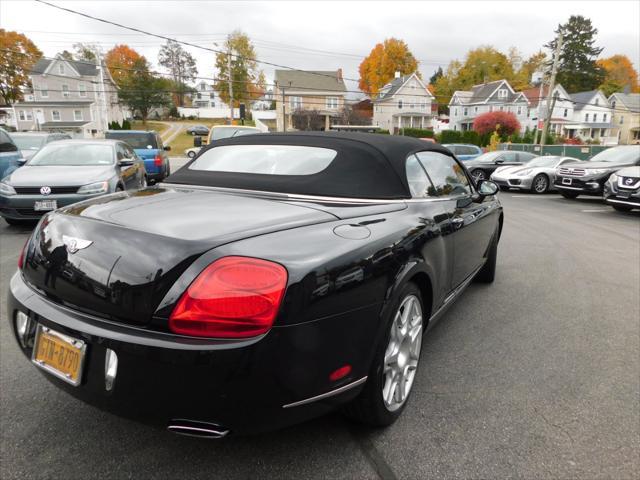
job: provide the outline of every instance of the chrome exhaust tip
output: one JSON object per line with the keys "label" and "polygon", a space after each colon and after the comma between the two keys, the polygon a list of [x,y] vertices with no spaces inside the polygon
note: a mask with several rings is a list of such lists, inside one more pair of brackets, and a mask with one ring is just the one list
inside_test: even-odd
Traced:
{"label": "chrome exhaust tip", "polygon": [[182,435],[208,439],[218,439],[223,438],[229,434],[230,431],[219,425],[213,423],[184,419],[172,419],[167,428],[170,432]]}

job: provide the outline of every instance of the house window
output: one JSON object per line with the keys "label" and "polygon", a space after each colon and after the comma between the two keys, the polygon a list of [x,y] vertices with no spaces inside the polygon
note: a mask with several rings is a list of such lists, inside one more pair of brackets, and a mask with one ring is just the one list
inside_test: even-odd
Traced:
{"label": "house window", "polygon": [[403,101],[401,100],[399,100],[397,106],[398,104],[398,109],[402,109],[403,107]]}
{"label": "house window", "polygon": [[489,106],[489,112],[493,112],[493,106]]}
{"label": "house window", "polygon": [[64,98],[68,98],[70,94],[69,91],[69,86],[65,84],[63,84],[62,87],[62,94]]}
{"label": "house window", "polygon": [[522,108],[523,107],[519,106],[517,108],[517,115],[521,115],[522,113]]}
{"label": "house window", "polygon": [[620,116],[620,120],[619,123],[621,126],[624,122],[624,117],[622,116]]}
{"label": "house window", "polygon": [[607,115],[605,112],[603,115],[603,122],[605,122],[606,124],[607,120]]}
{"label": "house window", "polygon": [[18,113],[19,119],[21,121],[26,121],[26,115],[24,110],[20,110]]}
{"label": "house window", "polygon": [[611,105],[613,109],[614,108],[615,110],[616,106],[616,101],[614,100]]}
{"label": "house window", "polygon": [[568,109],[565,108],[563,111],[563,117],[565,117],[565,119],[568,115]]}
{"label": "house window", "polygon": [[329,109],[337,109],[338,107],[338,97],[326,97],[326,108]]}
{"label": "house window", "polygon": [[476,107],[478,106],[474,107],[474,113],[478,113],[478,107]]}
{"label": "house window", "polygon": [[86,86],[84,83],[80,83],[79,85],[78,83],[79,95],[81,97],[87,97],[87,93]]}
{"label": "house window", "polygon": [[595,101],[595,105],[598,106],[599,104],[599,99],[596,99]]}
{"label": "house window", "polygon": [[463,110],[463,116],[467,116],[468,114],[468,110],[469,109],[465,108]]}
{"label": "house window", "polygon": [[594,113],[593,116],[593,122],[597,122],[597,113]]}
{"label": "house window", "polygon": [[502,107],[501,105],[499,108],[500,111],[503,111],[504,109],[503,105]]}
{"label": "house window", "polygon": [[507,89],[500,89],[498,92],[498,98],[506,98],[508,94],[508,93]]}
{"label": "house window", "polygon": [[56,110],[52,110],[51,113],[52,122],[53,121],[60,121],[61,119],[60,111]]}
{"label": "house window", "polygon": [[203,83],[201,85],[201,91],[206,91],[206,85],[207,84]]}
{"label": "house window", "polygon": [[40,91],[41,97],[46,98],[49,96],[48,93],[48,89],[47,84],[41,84],[40,87]]}
{"label": "house window", "polygon": [[65,70],[64,65],[63,63],[59,63],[58,66],[58,73],[63,75],[65,74]]}
{"label": "house window", "polygon": [[585,122],[589,122],[589,113],[586,113],[585,116]]}
{"label": "house window", "polygon": [[215,108],[215,102],[213,101],[210,102],[210,107],[213,108]]}
{"label": "house window", "polygon": [[74,110],[73,114],[74,116],[74,121],[82,121],[83,119],[83,115],[82,110]]}
{"label": "house window", "polygon": [[454,116],[458,116],[458,110],[456,107],[453,112]]}
{"label": "house window", "polygon": [[425,101],[424,99],[421,103],[421,109],[426,109],[427,105],[426,99]]}
{"label": "house window", "polygon": [[302,106],[302,102],[301,97],[297,96],[294,96],[290,97],[290,109],[292,110],[296,110],[301,108]]}

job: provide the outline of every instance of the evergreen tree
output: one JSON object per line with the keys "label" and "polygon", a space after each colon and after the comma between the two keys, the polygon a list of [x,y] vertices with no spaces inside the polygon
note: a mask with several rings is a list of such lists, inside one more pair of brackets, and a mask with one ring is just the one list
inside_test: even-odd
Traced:
{"label": "evergreen tree", "polygon": [[[595,37],[598,31],[592,24],[590,19],[578,15],[570,17],[567,23],[558,26],[556,34],[563,33],[563,43],[560,55],[560,62],[557,77],[557,81],[570,93],[593,90],[602,84],[605,76],[602,68],[596,63],[596,59],[603,49],[595,45]],[[551,50],[551,58],[556,47],[557,37],[544,46]]]}
{"label": "evergreen tree", "polygon": [[430,77],[429,82],[430,85],[435,85],[437,80],[443,76],[444,74],[442,67],[440,66],[432,76]]}

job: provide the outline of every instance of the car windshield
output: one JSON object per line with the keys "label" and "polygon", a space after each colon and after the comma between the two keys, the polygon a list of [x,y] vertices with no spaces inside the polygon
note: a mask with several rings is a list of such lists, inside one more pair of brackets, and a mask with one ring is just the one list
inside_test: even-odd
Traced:
{"label": "car windshield", "polygon": [[475,158],[474,161],[493,161],[504,153],[503,151],[498,151],[494,152],[489,152],[481,155]]}
{"label": "car windshield", "polygon": [[109,165],[114,163],[113,152],[113,146],[106,144],[58,144],[54,143],[46,146],[37,152],[34,156],[28,163],[29,166],[79,166],[102,165]]}
{"label": "car windshield", "polygon": [[257,131],[253,129],[245,128],[213,128],[212,141],[220,140],[226,138],[237,137],[245,135],[257,133]]}
{"label": "car windshield", "polygon": [[210,149],[201,154],[196,161],[189,166],[190,170],[244,173],[274,175],[311,175],[326,169],[338,153],[334,150],[325,148],[302,146],[278,145],[233,145],[231,146],[222,146]]}
{"label": "car windshield", "polygon": [[631,147],[615,148],[611,148],[603,151],[597,154],[588,161],[593,162],[608,162],[618,164],[625,164],[640,160],[640,146],[629,146]]}
{"label": "car windshield", "polygon": [[13,138],[14,142],[20,150],[39,150],[43,145],[45,140],[44,136],[17,135],[16,135],[14,135]]}
{"label": "car windshield", "polygon": [[528,167],[552,167],[556,165],[561,159],[561,157],[553,156],[546,156],[542,157],[538,157],[534,158],[525,164]]}
{"label": "car windshield", "polygon": [[157,149],[158,147],[154,133],[138,132],[107,132],[106,137],[108,139],[113,139],[120,140],[125,142],[135,149]]}

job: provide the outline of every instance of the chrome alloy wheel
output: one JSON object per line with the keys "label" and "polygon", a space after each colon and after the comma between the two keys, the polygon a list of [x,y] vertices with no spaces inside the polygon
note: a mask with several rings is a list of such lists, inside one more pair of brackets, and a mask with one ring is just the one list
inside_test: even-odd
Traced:
{"label": "chrome alloy wheel", "polygon": [[534,180],[534,190],[538,193],[543,193],[547,190],[548,186],[548,182],[546,177],[542,175],[538,175]]}
{"label": "chrome alloy wheel", "polygon": [[408,397],[413,383],[419,359],[421,347],[423,323],[422,312],[420,301],[415,295],[408,295],[402,301],[396,313],[391,326],[389,342],[385,351],[383,375],[384,381],[382,392],[385,407],[390,411],[395,411],[403,405]]}

